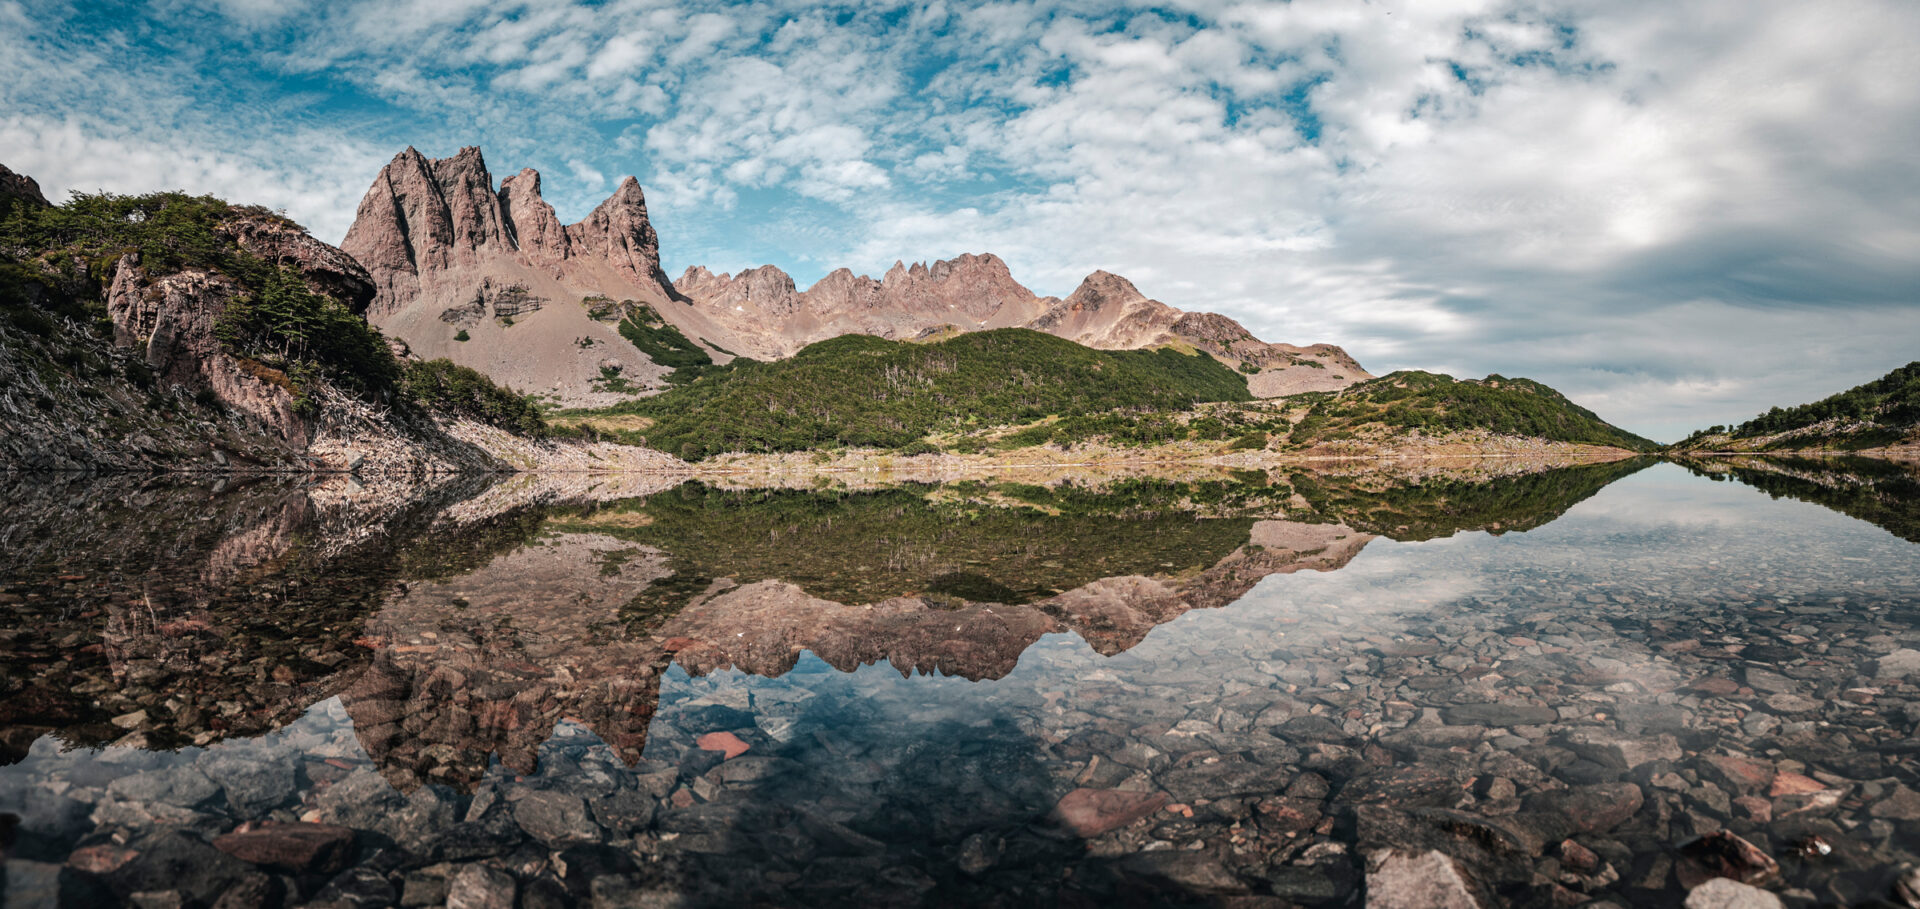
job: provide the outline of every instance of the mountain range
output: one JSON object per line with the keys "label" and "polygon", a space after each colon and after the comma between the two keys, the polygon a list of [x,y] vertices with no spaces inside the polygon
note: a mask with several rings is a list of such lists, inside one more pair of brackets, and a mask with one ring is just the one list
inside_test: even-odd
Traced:
{"label": "mountain range", "polygon": [[378,288],[366,315],[374,324],[424,358],[445,357],[515,387],[567,405],[609,404],[627,396],[606,388],[609,374],[640,388],[660,388],[670,371],[622,337],[617,324],[641,310],[673,327],[719,364],[740,356],[761,360],[783,359],[816,341],[856,333],[903,341],[995,328],[1026,327],[1107,351],[1172,345],[1205,352],[1248,375],[1249,389],[1258,397],[1340,389],[1372,377],[1338,346],[1267,343],[1227,316],[1184,311],[1148,297],[1122,276],[1097,270],[1065,299],[1039,296],[1015,280],[1004,261],[991,254],[967,254],[929,264],[896,264],[878,279],[839,268],[802,292],[787,273],[770,265],[725,275],[695,266],[671,281],[660,267],[660,247],[639,182],[630,176],[583,221],[565,226],[541,195],[541,175],[528,168],[495,183],[479,148],[466,147],[450,158],[431,159],[408,147],[383,168],[368,190],[341,248],[365,266]]}
{"label": "mountain range", "polygon": [[805,290],[772,265],[724,275],[697,266],[669,279],[640,184],[629,176],[579,223],[562,224],[530,168],[496,183],[477,148],[434,160],[409,147],[380,171],[339,249],[268,209],[176,192],[129,196],[79,193],[55,206],[31,178],[0,168],[0,468],[163,470],[338,470],[424,474],[481,470],[684,470],[715,456],[724,470],[804,455],[812,465],[900,454],[990,461],[1017,450],[1073,460],[1220,460],[1252,465],[1277,457],[1467,454],[1608,458],[1656,448],[1539,384],[1494,375],[1478,381],[1404,371],[1375,379],[1337,346],[1267,343],[1225,315],[1186,312],[1147,296],[1121,275],[1096,270],[1064,299],[1034,295],[991,253],[891,268],[878,279],[838,269]]}

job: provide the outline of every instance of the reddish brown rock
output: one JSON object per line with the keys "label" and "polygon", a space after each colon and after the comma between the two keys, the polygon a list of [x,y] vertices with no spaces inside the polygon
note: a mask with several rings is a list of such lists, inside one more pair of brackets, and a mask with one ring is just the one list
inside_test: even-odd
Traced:
{"label": "reddish brown rock", "polygon": [[1559,846],[1560,857],[1563,865],[1576,872],[1583,874],[1591,873],[1599,867],[1600,859],[1593,851],[1573,840],[1565,840]]}
{"label": "reddish brown rock", "polygon": [[701,735],[696,741],[696,745],[703,750],[723,752],[723,759],[731,759],[749,751],[751,746],[730,732],[720,731]]}
{"label": "reddish brown rock", "polygon": [[1776,775],[1775,769],[1770,762],[1730,755],[1706,755],[1701,758],[1699,768],[1704,777],[1735,793],[1756,793],[1769,791]]}
{"label": "reddish brown rock", "polygon": [[1828,788],[1826,784],[1801,774],[1792,772],[1780,772],[1774,778],[1768,790],[1768,796],[1775,798],[1788,795],[1806,794],[1823,791]]}
{"label": "reddish brown rock", "polygon": [[1771,821],[1773,812],[1773,803],[1766,798],[1754,795],[1747,795],[1732,800],[1733,804],[1741,809],[1748,818],[1758,823],[1767,823]]}
{"label": "reddish brown rock", "polygon": [[1872,817],[1907,821],[1920,820],[1920,792],[1903,786],[1896,786],[1893,792],[1871,807],[1868,812]]}
{"label": "reddish brown rock", "polygon": [[251,417],[287,443],[291,451],[306,447],[314,427],[296,410],[291,381],[283,373],[236,359],[228,353],[215,333],[216,322],[243,289],[224,275],[196,267],[161,276],[150,275],[135,254],[127,254],[116,263],[106,302],[118,346],[143,349],[145,365],[167,384],[197,391],[211,391],[227,407]]}
{"label": "reddish brown rock", "polygon": [[110,874],[126,864],[138,855],[138,851],[108,844],[99,844],[76,849],[68,856],[67,864],[76,869],[94,874]]}
{"label": "reddish brown rock", "polygon": [[1528,798],[1529,808],[1563,819],[1567,830],[1574,833],[1601,833],[1618,826],[1639,811],[1645,801],[1643,791],[1634,783],[1618,782],[1575,787],[1570,789],[1539,793]]}
{"label": "reddish brown rock", "polygon": [[354,831],[346,827],[327,824],[291,824],[268,823],[250,827],[245,826],[215,839],[212,844],[221,851],[247,862],[295,872],[338,872],[347,866],[354,854]]}
{"label": "reddish brown rock", "polygon": [[428,159],[410,146],[384,167],[364,196],[342,247],[366,267],[377,288],[371,312],[377,320],[396,313],[429,289],[450,282],[468,282],[517,268],[539,266],[573,276],[579,284],[597,285],[596,265],[608,266],[633,286],[599,288],[616,299],[646,292],[659,299],[682,299],[659,266],[659,240],[650,222],[639,182],[630,176],[582,222],[564,227],[541,196],[540,174],[528,168],[502,181],[496,191],[480,149],[466,146],[450,159]]}
{"label": "reddish brown rock", "polygon": [[1722,697],[1733,695],[1739,691],[1741,686],[1731,679],[1720,677],[1708,677],[1697,680],[1688,686],[1690,690],[1703,694]]}
{"label": "reddish brown rock", "polygon": [[1311,829],[1319,823],[1323,816],[1321,803],[1316,800],[1280,797],[1261,800],[1256,807],[1262,828],[1279,833],[1292,833]]}
{"label": "reddish brown rock", "polygon": [[1166,793],[1080,788],[1068,793],[1055,805],[1054,818],[1066,829],[1084,838],[1099,836],[1150,815],[1169,803]]}
{"label": "reddish brown rock", "polygon": [[654,288],[670,299],[685,300],[662,270],[659,261],[659,240],[649,220],[643,192],[637,180],[629,175],[622,182],[614,194],[593,210],[586,219],[564,229],[574,255],[597,258],[609,263],[638,286]]}

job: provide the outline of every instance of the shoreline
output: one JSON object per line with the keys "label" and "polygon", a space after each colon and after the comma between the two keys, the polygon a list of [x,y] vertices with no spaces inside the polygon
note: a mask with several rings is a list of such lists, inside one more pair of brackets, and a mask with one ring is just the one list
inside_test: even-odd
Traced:
{"label": "shoreline", "polygon": [[606,443],[535,442],[516,438],[511,446],[486,445],[501,467],[428,471],[370,456],[376,453],[344,447],[319,452],[303,467],[259,465],[215,458],[177,466],[139,468],[108,464],[71,468],[47,468],[0,465],[0,474],[70,476],[267,478],[271,477],[428,478],[469,476],[576,475],[641,475],[692,479],[717,478],[1041,471],[1117,472],[1270,470],[1298,466],[1420,464],[1468,462],[1548,468],[1589,463],[1601,463],[1655,455],[1611,447],[1536,442],[1531,446],[1392,448],[1297,452],[1229,452],[1171,447],[1137,450],[1101,448],[1070,452],[1043,446],[988,455],[940,453],[905,456],[879,449],[723,454],[698,462],[687,462],[650,449]]}

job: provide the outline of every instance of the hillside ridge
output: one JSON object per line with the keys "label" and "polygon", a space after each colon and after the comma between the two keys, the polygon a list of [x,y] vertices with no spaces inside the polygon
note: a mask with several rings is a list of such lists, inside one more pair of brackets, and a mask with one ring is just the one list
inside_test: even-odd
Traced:
{"label": "hillside ridge", "polygon": [[1669,448],[1674,453],[1832,451],[1876,451],[1920,455],[1920,360],[1892,370],[1879,378],[1810,403],[1784,408],[1777,406],[1740,424],[1714,426],[1697,431]]}

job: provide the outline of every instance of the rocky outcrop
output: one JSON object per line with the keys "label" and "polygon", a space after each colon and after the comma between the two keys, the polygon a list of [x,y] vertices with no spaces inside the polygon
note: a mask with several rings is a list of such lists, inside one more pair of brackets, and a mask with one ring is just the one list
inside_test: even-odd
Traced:
{"label": "rocky outcrop", "polygon": [[[548,394],[570,404],[605,404],[621,398],[599,389],[599,361],[608,357],[651,365],[610,323],[598,320],[575,302],[603,298],[652,304],[688,338],[705,339],[724,334],[687,307],[670,305],[685,299],[661,269],[659,244],[640,184],[630,176],[580,223],[565,225],[542,196],[541,175],[530,167],[506,178],[495,188],[480,149],[468,147],[449,158],[432,159],[409,147],[384,167],[365,195],[342,247],[365,266],[376,289],[367,316],[385,332],[404,341],[424,359],[445,357],[520,390]],[[664,376],[666,369],[639,369],[625,377],[643,386]]]}
{"label": "rocky outcrop", "polygon": [[0,164],[0,210],[9,207],[17,201],[43,207],[50,204],[43,194],[37,182],[29,176],[16,173]]}
{"label": "rocky outcrop", "polygon": [[215,324],[241,289],[226,276],[203,269],[191,269],[156,277],[149,274],[134,254],[123,256],[116,266],[106,302],[117,345],[143,349],[144,363],[160,381],[192,391],[210,391],[226,406],[258,421],[296,452],[311,440],[313,426],[296,411],[292,385],[285,373],[256,364],[244,363],[227,352],[215,334]]}
{"label": "rocky outcrop", "polygon": [[594,209],[583,222],[564,228],[570,250],[579,255],[599,258],[613,265],[617,271],[638,286],[655,289],[670,299],[685,302],[686,298],[676,291],[660,266],[658,238],[649,220],[642,190],[635,177],[627,176],[614,194]]}
{"label": "rocky outcrop", "polygon": [[373,313],[376,319],[404,307],[432,285],[466,278],[448,272],[499,264],[544,267],[565,276],[573,262],[606,264],[637,289],[666,300],[679,297],[660,268],[658,238],[648,218],[643,192],[634,177],[624,180],[614,194],[577,225],[562,225],[551,206],[541,196],[540,174],[529,167],[502,181],[497,191],[479,148],[466,146],[450,159],[429,159],[410,146],[385,166],[363,199],[342,248],[365,265],[378,285]]}
{"label": "rocky outcrop", "polygon": [[280,266],[298,270],[315,292],[330,296],[345,303],[356,313],[364,313],[375,297],[376,287],[372,275],[352,256],[340,249],[315,239],[297,224],[274,215],[259,213],[233,219],[220,226],[220,232],[249,253]]}
{"label": "rocky outcrop", "polygon": [[941,330],[956,331],[1009,327],[1025,323],[1045,309],[1045,301],[1014,280],[1005,262],[992,254],[964,254],[953,259],[909,265],[897,261],[880,280],[843,268],[833,271],[802,293],[787,273],[772,265],[745,270],[735,275],[715,274],[703,267],[689,268],[675,284],[710,318],[732,331],[745,349],[762,358],[775,359],[788,356],[810,343],[844,334],[860,333],[895,339],[924,337]]}

